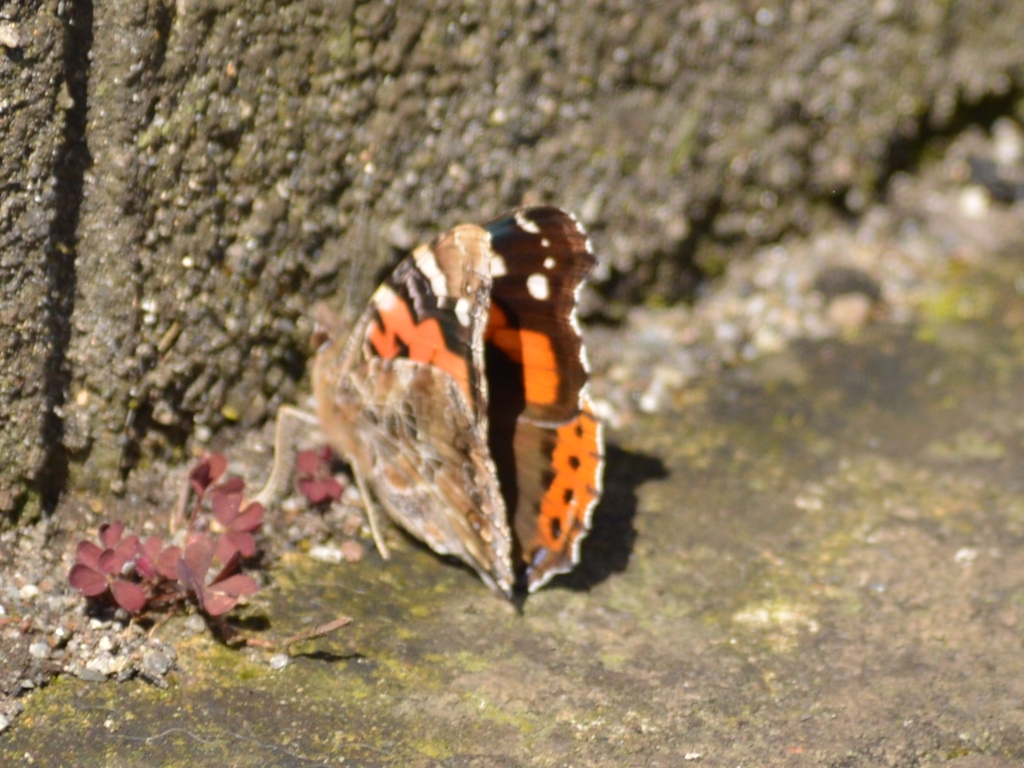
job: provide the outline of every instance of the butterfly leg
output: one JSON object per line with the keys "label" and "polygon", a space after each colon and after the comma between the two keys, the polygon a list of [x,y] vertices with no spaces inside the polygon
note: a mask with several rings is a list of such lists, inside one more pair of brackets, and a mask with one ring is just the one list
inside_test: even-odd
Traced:
{"label": "butterfly leg", "polygon": [[361,475],[352,465],[352,472],[358,488],[366,510],[367,517],[375,544],[383,560],[390,560],[390,554],[379,529],[375,507]]}
{"label": "butterfly leg", "polygon": [[[278,408],[276,416],[274,446],[274,458],[271,472],[264,486],[252,500],[261,504],[266,508],[280,497],[282,486],[287,479],[292,468],[297,440],[294,426],[296,422],[314,426],[319,425],[315,415],[289,405],[283,405]],[[286,432],[286,421],[291,428]]]}

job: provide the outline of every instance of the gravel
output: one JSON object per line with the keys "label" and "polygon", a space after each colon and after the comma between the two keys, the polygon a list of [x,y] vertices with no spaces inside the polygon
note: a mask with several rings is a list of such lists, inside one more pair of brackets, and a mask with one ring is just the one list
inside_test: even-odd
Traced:
{"label": "gravel", "polygon": [[886,203],[870,207],[855,223],[826,229],[809,238],[786,240],[757,251],[749,260],[734,264],[719,282],[704,287],[695,304],[667,309],[638,307],[629,311],[624,328],[592,327],[586,334],[594,374],[593,391],[597,413],[614,427],[635,418],[638,413],[655,413],[674,404],[692,379],[785,351],[792,342],[855,337],[875,322],[910,324],[920,317],[920,310],[938,300],[956,263],[1024,245],[1024,200],[1001,204],[985,183],[1001,190],[1002,179],[973,179],[971,169],[978,159],[1003,158],[1000,172],[1010,179],[1024,172],[1024,155],[1014,148],[1024,144],[1024,130],[1015,121],[1000,120],[997,141],[977,130],[966,131],[949,145],[942,160],[913,177],[898,173],[890,182]]}

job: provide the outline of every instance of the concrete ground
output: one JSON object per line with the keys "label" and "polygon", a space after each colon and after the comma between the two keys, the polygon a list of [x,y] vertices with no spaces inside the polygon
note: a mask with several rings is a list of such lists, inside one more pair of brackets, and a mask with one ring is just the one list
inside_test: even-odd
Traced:
{"label": "concrete ground", "polygon": [[[385,564],[371,551],[360,563],[329,565],[292,552],[278,561],[259,600],[270,627],[253,623],[254,632],[277,638],[344,614],[354,618],[350,627],[294,648],[289,665],[273,671],[265,655],[231,651],[176,619],[159,630],[176,647],[178,668],[165,690],[138,680],[100,684],[65,677],[25,699],[26,710],[0,739],[0,764],[95,766],[213,765],[504,766],[929,766],[952,761],[959,768],[1019,765],[1024,752],[1024,260],[1014,252],[945,265],[938,294],[910,323],[870,322],[853,335],[792,343],[786,349],[693,380],[652,413],[636,412],[610,431],[606,492],[579,571],[527,599],[521,613],[491,594],[469,571],[445,562],[392,530],[394,558]],[[593,332],[597,360],[638,343],[628,329]]]}

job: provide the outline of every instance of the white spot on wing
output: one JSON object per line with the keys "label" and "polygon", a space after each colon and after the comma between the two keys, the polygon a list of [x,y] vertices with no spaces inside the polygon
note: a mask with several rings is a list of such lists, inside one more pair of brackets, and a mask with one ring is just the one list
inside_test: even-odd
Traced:
{"label": "white spot on wing", "polygon": [[554,268],[556,262],[553,257],[549,257],[544,260],[543,264],[544,268],[549,270]]}
{"label": "white spot on wing", "polygon": [[535,235],[540,233],[540,228],[537,223],[527,217],[523,211],[516,211],[514,218],[518,226],[527,232]]}
{"label": "white spot on wing", "polygon": [[387,311],[391,309],[395,305],[398,300],[397,294],[386,284],[381,284],[372,296],[372,304],[382,310]]}
{"label": "white spot on wing", "polygon": [[455,305],[455,314],[460,324],[465,327],[468,327],[470,323],[470,304],[468,300],[464,298],[460,298]]}
{"label": "white spot on wing", "polygon": [[417,248],[413,254],[416,265],[428,280],[435,296],[442,300],[449,294],[446,276],[439,267],[434,252],[429,247],[424,245]]}
{"label": "white spot on wing", "polygon": [[490,271],[492,278],[502,277],[508,274],[507,266],[504,258],[496,254],[492,254],[490,258]]}
{"label": "white spot on wing", "polygon": [[541,246],[545,248],[546,248],[550,247],[550,243],[549,239],[545,237],[546,238],[542,238],[541,242]]}
{"label": "white spot on wing", "polygon": [[550,289],[549,282],[546,276],[538,273],[528,276],[526,283],[527,289],[530,295],[535,299],[539,301],[543,301],[548,299],[550,295]]}

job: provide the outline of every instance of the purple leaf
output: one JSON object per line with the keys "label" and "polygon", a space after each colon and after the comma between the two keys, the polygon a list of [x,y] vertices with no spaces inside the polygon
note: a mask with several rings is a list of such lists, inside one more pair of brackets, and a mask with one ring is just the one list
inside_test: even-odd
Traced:
{"label": "purple leaf", "polygon": [[225,489],[226,484],[217,487],[211,492],[212,502],[212,508],[214,516],[222,525],[227,526],[237,514],[243,497],[242,489],[234,490]]}
{"label": "purple leaf", "polygon": [[239,596],[253,594],[259,590],[257,582],[251,577],[243,574],[235,574],[224,578],[227,567],[218,576],[214,583],[205,589],[203,595],[203,608],[209,615],[214,616],[227,612],[237,604]]}
{"label": "purple leaf", "polygon": [[144,543],[140,545],[135,567],[138,572],[143,578],[151,580],[155,579],[159,574],[156,565],[156,560],[163,546],[162,540],[159,537],[153,536],[147,539]]}
{"label": "purple leaf", "polygon": [[89,541],[83,541],[78,544],[76,552],[76,563],[90,567],[99,571],[99,559],[103,551],[100,547]]}
{"label": "purple leaf", "polygon": [[210,537],[203,535],[197,537],[191,542],[186,547],[179,565],[179,572],[182,565],[190,573],[192,578],[202,584],[213,560],[214,547]]}
{"label": "purple leaf", "polygon": [[178,562],[178,578],[186,588],[194,594],[202,609],[205,610],[203,590],[206,574],[212,561],[213,553],[213,547],[208,537],[200,536],[187,546],[182,557]]}
{"label": "purple leaf", "polygon": [[313,476],[318,474],[323,463],[318,451],[314,450],[299,451],[296,457],[295,465],[297,473]]}
{"label": "purple leaf", "polygon": [[123,566],[126,561],[120,556],[116,550],[110,549],[105,549],[99,557],[99,571],[104,574],[115,575],[120,573]]}
{"label": "purple leaf", "polygon": [[69,583],[82,594],[87,597],[95,597],[105,592],[108,586],[106,579],[101,573],[87,565],[77,564],[71,570],[68,577]]}
{"label": "purple leaf", "polygon": [[132,535],[120,541],[114,549],[115,553],[117,554],[118,558],[122,559],[122,566],[137,556],[139,552],[139,537]]}
{"label": "purple leaf", "polygon": [[248,595],[255,594],[259,589],[258,583],[252,577],[245,574],[235,574],[222,581],[210,586],[208,590],[235,596]]}
{"label": "purple leaf", "polygon": [[125,527],[124,523],[116,520],[115,522],[102,524],[99,529],[99,537],[104,547],[112,550],[120,539]]}
{"label": "purple leaf", "polygon": [[130,613],[137,613],[146,605],[146,593],[140,585],[120,580],[115,580],[110,585],[111,591],[116,602],[122,607]]}
{"label": "purple leaf", "polygon": [[217,538],[215,546],[215,559],[222,563],[228,562],[238,551],[235,543],[230,540],[226,534]]}
{"label": "purple leaf", "polygon": [[297,482],[299,492],[307,498],[311,504],[319,504],[329,500],[336,500],[340,498],[343,488],[333,477],[321,478],[302,479]]}
{"label": "purple leaf", "polygon": [[179,579],[179,564],[182,554],[181,548],[176,546],[169,546],[159,552],[154,561],[154,565],[158,573],[165,578],[171,580],[175,580]]}
{"label": "purple leaf", "polygon": [[264,513],[264,507],[256,501],[247,506],[243,512],[228,523],[229,530],[237,532],[249,532],[254,530],[262,524]]}
{"label": "purple leaf", "polygon": [[191,486],[196,495],[201,497],[206,492],[207,488],[223,474],[227,467],[227,459],[221,454],[215,453],[207,456],[191,469],[189,476]]}
{"label": "purple leaf", "polygon": [[138,537],[133,536],[123,540],[115,548],[103,550],[99,558],[98,564],[100,572],[111,574],[120,574],[126,564],[138,555]]}
{"label": "purple leaf", "polygon": [[232,531],[225,534],[218,539],[216,549],[216,559],[223,563],[228,563],[236,552],[242,557],[252,557],[257,551],[255,541],[249,533]]}
{"label": "purple leaf", "polygon": [[200,606],[205,612],[211,616],[217,616],[227,612],[237,604],[238,600],[237,598],[208,590],[204,590],[205,594],[199,596]]}
{"label": "purple leaf", "polygon": [[233,475],[215,488],[214,491],[218,493],[231,494],[239,494],[243,492],[245,487],[245,482],[241,477]]}
{"label": "purple leaf", "polygon": [[210,582],[210,584],[215,584],[224,580],[238,571],[240,561],[241,557],[238,551],[234,550],[221,569]]}

